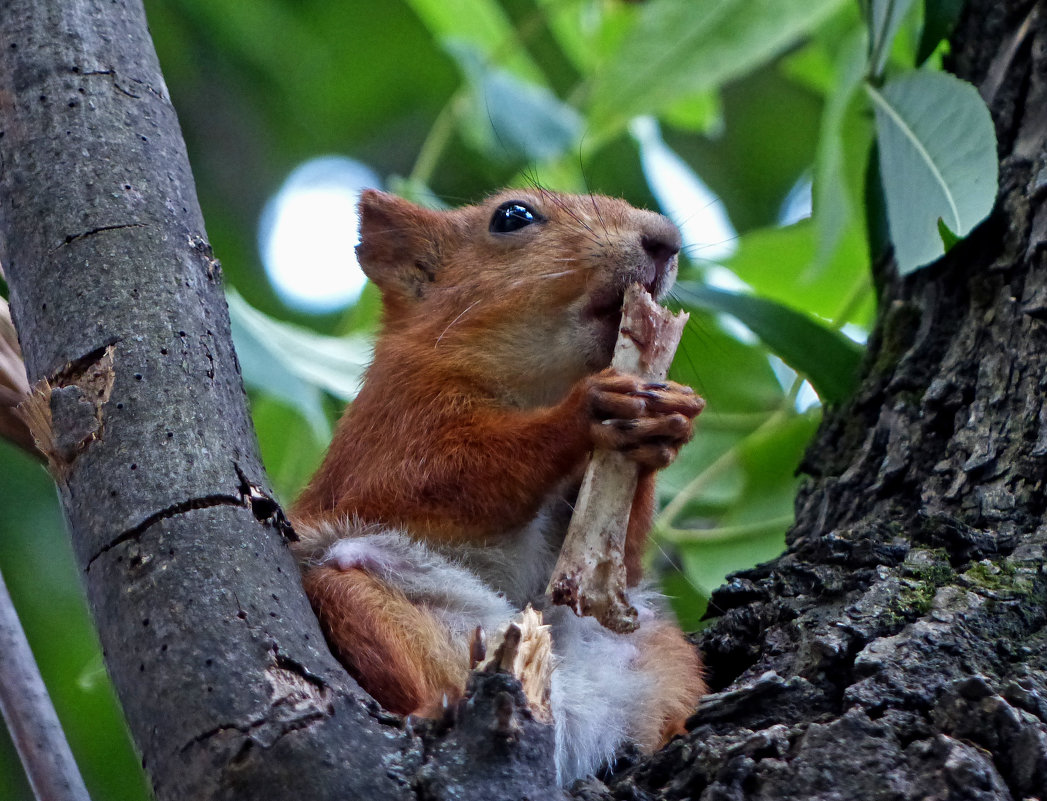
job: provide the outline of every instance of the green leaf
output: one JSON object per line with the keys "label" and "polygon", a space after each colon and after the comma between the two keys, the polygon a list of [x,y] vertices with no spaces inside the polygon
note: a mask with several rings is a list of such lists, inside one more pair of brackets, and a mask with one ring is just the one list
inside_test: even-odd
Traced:
{"label": "green leaf", "polygon": [[544,20],[563,52],[571,61],[576,70],[584,74],[590,74],[609,54],[613,53],[631,27],[639,8],[628,3],[584,2],[565,2],[561,0],[537,0]]}
{"label": "green leaf", "polygon": [[658,491],[662,501],[674,498],[700,476],[701,489],[681,511],[684,516],[721,516],[736,500],[744,485],[745,478],[737,464],[730,456],[740,442],[773,417],[788,399],[762,347],[741,342],[723,331],[714,316],[696,308],[691,314],[669,375],[672,379],[693,387],[708,403],[699,421],[699,434],[680,454],[678,459],[659,475]]}
{"label": "green leaf", "polygon": [[678,546],[684,573],[695,587],[702,593],[708,596],[723,583],[726,576],[739,570],[751,567],[755,564],[773,559],[781,554],[785,547],[785,531],[788,526],[772,520],[767,526],[752,526],[732,539],[718,542],[686,544]]}
{"label": "green leaf", "polygon": [[735,449],[737,468],[741,473],[743,486],[730,508],[716,518],[716,527],[692,530],[675,528],[659,532],[665,542],[675,546],[681,556],[687,578],[706,595],[721,584],[728,573],[777,556],[784,548],[784,533],[792,522],[795,491],[801,479],[796,474],[796,468],[819,422],[820,414],[782,414],[775,424],[763,426],[752,435],[739,442]]}
{"label": "green leaf", "polygon": [[[745,476],[737,460],[730,456],[741,440],[751,432],[752,428],[735,430],[719,428],[715,413],[708,410],[709,406],[698,423],[698,434],[680,453],[677,459],[660,473],[657,485],[659,500],[664,504],[677,498],[698,476],[703,478],[698,492],[688,492],[687,501],[673,517],[677,520],[699,517],[714,517],[724,514],[739,498],[745,486]],[[759,420],[766,420],[770,415],[762,415]],[[723,462],[717,463],[723,457]]]}
{"label": "green leaf", "polygon": [[810,412],[785,416],[778,425],[761,429],[757,434],[746,439],[739,448],[739,462],[746,476],[745,488],[737,503],[718,522],[724,526],[752,525],[762,521],[779,520],[792,516],[797,488],[801,480],[796,471],[806,449],[818,427],[821,417],[818,412]]}
{"label": "green leaf", "polygon": [[988,110],[973,86],[950,75],[918,70],[886,83],[880,91],[870,85],[865,86],[875,108],[881,180],[886,200],[887,216],[899,271],[906,275],[942,256],[945,250],[937,229],[939,218],[956,236],[964,237],[991,212],[996,197],[998,174],[995,131]]}
{"label": "green leaf", "polygon": [[691,0],[649,0],[616,54],[597,75],[591,100],[591,123],[598,132],[611,133],[621,129],[631,117],[647,113],[655,113],[681,99],[716,88],[766,62],[815,30],[828,16],[846,5],[846,0],[708,0],[698,6]]}
{"label": "green leaf", "polygon": [[813,220],[808,219],[786,226],[772,226],[749,231],[739,237],[735,253],[722,264],[762,296],[827,317],[834,308],[840,289],[837,285],[812,289],[802,277],[816,257],[816,230]]}
{"label": "green leaf", "polygon": [[913,5],[914,0],[872,0],[870,6],[870,18],[869,22],[871,47],[868,74],[877,78],[881,76],[891,51],[892,44],[902,21]]}
{"label": "green leaf", "polygon": [[[820,95],[829,96],[836,81],[836,68],[834,55],[825,41],[824,33],[797,50],[782,56],[777,69],[791,81]],[[834,40],[833,44],[839,44]]]}
{"label": "green leaf", "polygon": [[[842,49],[849,48],[849,42],[857,32],[867,41],[867,20],[863,2],[848,4],[829,18],[808,41],[784,54],[777,62],[776,67],[781,74],[821,96],[827,97],[837,82],[837,71]],[[863,65],[867,52],[867,47],[863,45],[862,51]]]}
{"label": "green leaf", "polygon": [[445,210],[450,207],[425,183],[408,177],[393,175],[386,180],[388,191],[423,207],[438,210]]}
{"label": "green leaf", "polygon": [[924,23],[917,52],[917,63],[922,64],[932,55],[942,40],[950,35],[958,20],[966,0],[924,0]]}
{"label": "green leaf", "polygon": [[[736,252],[724,261],[724,265],[750,286],[760,296],[832,321],[838,325],[848,322],[867,324],[868,318],[847,307],[852,298],[866,291],[870,283],[868,256],[861,224],[852,220],[841,233],[832,256],[826,261],[819,257],[820,235],[816,219],[804,220],[789,226],[758,229],[747,232],[738,239]],[[851,312],[847,319],[840,319],[841,312]],[[869,312],[864,306],[858,311]]]}
{"label": "green leaf", "polygon": [[494,0],[407,0],[408,3],[437,40],[466,42],[482,54],[485,59],[494,60],[496,56],[502,56],[498,61],[517,75],[536,81],[544,80],[543,76],[523,47],[519,45],[516,31],[510,19]]}
{"label": "green leaf", "polygon": [[865,39],[860,31],[856,31],[843,43],[835,65],[835,80],[828,94],[822,116],[813,180],[813,213],[818,235],[817,260],[823,263],[833,256],[848,227],[862,224],[863,220],[858,212],[860,193],[856,188],[863,185],[864,169],[872,136],[872,127],[864,104],[853,102],[858,98],[865,67]]}
{"label": "green leaf", "polygon": [[[760,413],[778,408],[784,393],[762,349],[739,341],[723,331],[713,317],[699,309],[690,316],[670,372],[670,377],[674,380],[692,387],[707,400],[707,413]],[[686,303],[688,299],[676,293],[675,288],[673,294]],[[740,375],[745,377],[744,381],[737,380]]]}
{"label": "green leaf", "polygon": [[700,628],[707,605],[708,597],[702,593],[695,583],[680,569],[674,567],[667,571],[658,569],[660,565],[655,565],[655,572],[660,575],[660,590],[668,602],[681,628],[686,632],[694,632]]}
{"label": "green leaf", "polygon": [[470,113],[466,132],[477,147],[493,158],[501,160],[521,160],[544,162],[558,157],[574,148],[582,133],[584,121],[575,109],[561,101],[547,88],[523,80],[505,70],[491,67],[477,49],[462,41],[449,41],[446,48],[457,60],[470,86]]}
{"label": "green leaf", "polygon": [[328,437],[318,438],[313,428],[299,411],[273,395],[267,394],[252,398],[251,412],[263,460],[278,499],[286,505],[290,504],[303,488],[320,464],[328,443]]}
{"label": "green leaf", "polygon": [[252,388],[279,398],[293,407],[307,420],[318,439],[325,442],[331,434],[323,404],[323,390],[345,401],[354,397],[361,381],[364,368],[370,357],[370,341],[363,336],[341,337],[326,337],[304,328],[276,320],[251,307],[233,290],[229,290],[227,296],[234,340],[245,383]]}
{"label": "green leaf", "polygon": [[706,135],[716,135],[722,132],[724,124],[722,103],[719,91],[707,90],[679,100],[665,108],[662,118],[667,125],[676,128]]}
{"label": "green leaf", "polygon": [[864,207],[865,227],[869,249],[869,263],[877,262],[886,257],[891,247],[891,239],[887,217],[886,202],[882,179],[880,177],[880,155],[879,146],[874,138],[869,151],[869,158],[866,166],[864,186]]}
{"label": "green leaf", "polygon": [[730,314],[748,327],[775,353],[794,369],[806,377],[824,401],[834,403],[842,402],[853,390],[862,353],[862,348],[838,332],[825,327],[802,313],[761,297],[731,292],[696,283],[676,284],[674,294],[687,304],[693,304],[708,310]]}
{"label": "green leaf", "polygon": [[938,224],[938,231],[942,241],[945,252],[951,250],[961,239],[946,226],[943,220],[939,217]]}

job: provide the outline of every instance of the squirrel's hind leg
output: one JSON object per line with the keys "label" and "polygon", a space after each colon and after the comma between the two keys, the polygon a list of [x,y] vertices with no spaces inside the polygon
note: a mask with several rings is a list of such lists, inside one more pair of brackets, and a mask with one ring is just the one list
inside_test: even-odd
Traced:
{"label": "squirrel's hind leg", "polygon": [[644,715],[636,722],[633,736],[645,751],[655,751],[677,735],[686,733],[685,722],[696,710],[699,699],[707,692],[701,658],[695,646],[689,642],[675,624],[665,620],[654,620],[636,633],[639,653],[635,669],[648,677],[653,688],[651,701],[644,711]]}
{"label": "squirrel's hind leg", "polygon": [[403,594],[360,569],[342,570],[326,565],[307,568],[303,576],[303,583],[332,651],[366,691],[389,710],[401,714],[430,711],[445,697],[453,700],[462,693],[468,668],[467,643],[453,643],[450,632],[427,610],[409,602]]}
{"label": "squirrel's hind leg", "polygon": [[471,664],[470,643],[477,626],[494,633],[516,610],[471,574],[396,531],[387,531],[337,540],[317,563],[304,565],[302,582],[333,652],[367,692],[388,709],[401,714],[437,715],[444,701],[453,701],[462,695]]}

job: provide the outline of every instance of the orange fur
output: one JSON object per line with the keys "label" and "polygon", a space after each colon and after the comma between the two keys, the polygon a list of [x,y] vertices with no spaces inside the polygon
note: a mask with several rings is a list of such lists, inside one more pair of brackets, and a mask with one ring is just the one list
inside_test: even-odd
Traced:
{"label": "orange fur", "polygon": [[699,699],[707,690],[703,677],[703,668],[700,656],[694,646],[688,642],[677,627],[664,621],[659,621],[640,629],[640,662],[644,670],[654,676],[658,692],[636,739],[641,746],[652,751],[663,746],[673,737],[686,732],[685,721],[694,713]]}
{"label": "orange fur", "polygon": [[[297,549],[304,562],[304,585],[334,651],[370,693],[391,711],[430,712],[443,696],[460,695],[468,667],[468,644],[455,642],[430,612],[361,569],[316,565],[332,529],[373,524],[398,528],[414,539],[438,545],[491,545],[529,524],[551,498],[571,497],[594,445],[621,449],[642,465],[625,548],[629,583],[637,584],[654,502],[654,475],[691,436],[691,421],[702,404],[688,389],[671,384],[653,392],[636,379],[607,370],[617,332],[622,291],[635,280],[660,293],[671,280],[680,239],[666,219],[607,197],[574,197],[533,190],[515,190],[463,209],[435,212],[371,190],[362,195],[360,264],[383,294],[383,324],[363,389],[339,424],[325,461],[292,510],[295,523],[310,532]],[[653,670],[665,674],[666,690],[651,714],[658,724],[644,738],[652,747],[692,706],[702,686],[695,652],[671,624],[656,624],[650,636]],[[541,211],[543,222],[509,234],[492,233],[487,226],[494,208],[516,198]],[[622,417],[640,421],[632,430],[618,430],[602,421]]]}
{"label": "orange fur", "polygon": [[624,549],[624,559],[628,586],[635,586],[641,581],[643,573],[642,560],[646,546],[648,533],[652,522],[655,503],[655,471],[645,470],[639,476],[630,514]]}
{"label": "orange fur", "polygon": [[324,632],[337,656],[366,691],[390,710],[401,714],[437,710],[444,696],[453,701],[462,694],[469,666],[467,644],[452,642],[446,629],[425,609],[412,603],[400,593],[358,569],[344,571],[326,566],[313,566],[304,572],[303,583]]}
{"label": "orange fur", "polygon": [[363,521],[402,526],[424,539],[482,539],[530,520],[553,487],[586,458],[590,447],[584,404],[584,388],[580,387],[556,407],[537,409],[504,408],[494,400],[456,385],[453,376],[441,375],[439,365],[424,367],[424,361],[402,353],[382,361],[377,360],[360,395],[340,424],[326,464],[300,502],[295,514],[307,519],[317,515],[353,516]]}

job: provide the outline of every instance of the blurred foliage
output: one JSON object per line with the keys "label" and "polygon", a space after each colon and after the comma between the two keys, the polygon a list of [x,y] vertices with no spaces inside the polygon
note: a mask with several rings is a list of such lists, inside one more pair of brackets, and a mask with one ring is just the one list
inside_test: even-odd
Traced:
{"label": "blurred foliage", "polygon": [[[874,314],[869,274],[871,224],[885,211],[865,208],[867,166],[876,132],[872,104],[882,119],[893,95],[888,82],[935,67],[960,5],[957,1],[694,0],[406,0],[378,3],[356,0],[145,0],[154,39],[186,139],[210,238],[231,288],[234,325],[263,454],[280,497],[289,502],[315,468],[365,353],[378,311],[373,287],[346,312],[316,316],[284,306],[264,276],[257,247],[259,217],[265,203],[292,169],[310,157],[338,153],[366,163],[398,192],[454,204],[480,198],[499,186],[536,181],[562,191],[611,193],[652,209],[670,188],[651,169],[653,142],[678,156],[680,177],[702,182],[720,198],[737,234],[733,253],[714,265],[691,243],[675,300],[693,312],[672,377],[696,387],[708,401],[695,440],[663,477],[651,559],[686,626],[698,626],[709,595],[726,573],[773,557],[782,550],[797,485],[796,466],[820,418],[821,403],[840,402],[852,384],[862,348],[840,333],[862,336]],[[94,797],[115,800],[148,796],[106,682],[52,489],[42,468],[0,443],[0,563]],[[0,800],[30,797],[5,740],[0,743]],[[886,114],[894,136],[927,154],[932,169],[938,147],[900,114]],[[982,169],[960,169],[935,187],[952,198],[971,180],[989,183]],[[812,195],[814,217],[785,219],[787,199]],[[640,114],[657,121],[657,137],[633,138],[630,122]],[[963,233],[948,219],[938,219],[932,233]],[[675,210],[681,224],[705,209]]]}
{"label": "blurred foliage", "polygon": [[[69,742],[93,798],[139,799],[148,797],[138,760],[129,744],[119,708],[103,667],[98,641],[83,599],[79,577],[53,485],[43,466],[4,441],[0,442],[0,567]],[[4,727],[0,726],[0,799],[14,801],[33,799]]]}

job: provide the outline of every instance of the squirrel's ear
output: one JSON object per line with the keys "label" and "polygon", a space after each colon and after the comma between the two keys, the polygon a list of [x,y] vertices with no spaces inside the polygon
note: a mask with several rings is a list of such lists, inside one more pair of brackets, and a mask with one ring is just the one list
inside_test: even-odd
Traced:
{"label": "squirrel's ear", "polygon": [[435,281],[439,265],[439,243],[447,243],[450,232],[445,215],[416,205],[394,195],[367,188],[361,194],[358,206],[360,226],[360,242],[356,247],[357,259],[364,272],[379,288],[386,299],[399,298],[406,300],[423,297],[427,285]]}

